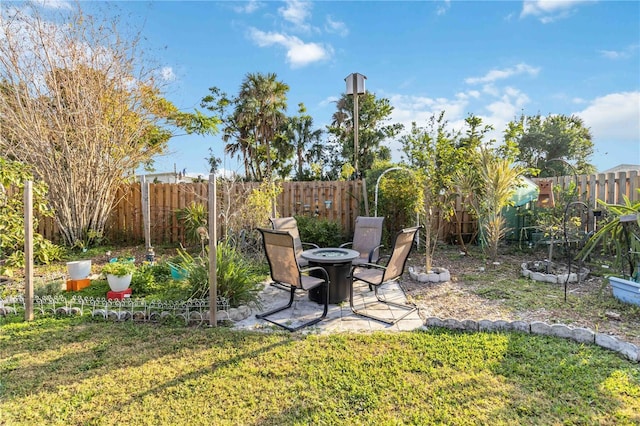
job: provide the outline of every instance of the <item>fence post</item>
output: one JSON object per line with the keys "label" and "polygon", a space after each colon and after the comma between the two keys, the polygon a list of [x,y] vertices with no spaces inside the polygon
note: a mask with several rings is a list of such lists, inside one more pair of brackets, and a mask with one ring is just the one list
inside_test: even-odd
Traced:
{"label": "fence post", "polygon": [[29,321],[33,320],[34,273],[33,256],[33,237],[34,233],[33,226],[33,181],[25,181],[24,188],[24,230],[25,228],[24,241],[25,271],[25,321]]}
{"label": "fence post", "polygon": [[210,285],[209,294],[209,325],[213,327],[217,326],[217,238],[217,188],[215,174],[209,174],[208,196],[209,208],[209,269],[209,281]]}

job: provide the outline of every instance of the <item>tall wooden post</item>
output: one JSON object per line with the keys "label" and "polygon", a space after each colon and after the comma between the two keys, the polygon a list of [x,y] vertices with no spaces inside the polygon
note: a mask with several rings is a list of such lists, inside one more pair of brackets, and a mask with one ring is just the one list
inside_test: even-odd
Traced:
{"label": "tall wooden post", "polygon": [[33,237],[34,233],[33,226],[33,181],[26,181],[24,185],[24,225],[25,233],[24,244],[25,266],[25,321],[29,321],[33,320],[34,274],[33,249]]}
{"label": "tall wooden post", "polygon": [[210,286],[209,291],[209,304],[210,306],[209,325],[213,327],[217,326],[217,187],[215,174],[209,174],[208,196],[209,210],[209,216],[208,220],[209,228],[209,282]]}
{"label": "tall wooden post", "polygon": [[145,246],[147,250],[151,247],[150,228],[150,199],[149,195],[150,189],[149,182],[146,181],[146,178],[143,174],[141,181],[141,189],[143,224],[144,230]]}

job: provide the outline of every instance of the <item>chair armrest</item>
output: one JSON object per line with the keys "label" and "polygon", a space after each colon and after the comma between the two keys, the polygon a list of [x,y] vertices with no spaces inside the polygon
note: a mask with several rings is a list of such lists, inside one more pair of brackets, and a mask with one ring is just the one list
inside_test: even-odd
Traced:
{"label": "chair armrest", "polygon": [[[329,282],[329,277],[328,273],[323,267],[319,266],[313,266],[315,267],[310,267],[302,269],[300,269],[300,273],[308,274],[309,272],[318,270],[321,271],[324,277],[325,282],[328,286]],[[304,288],[303,288],[303,290],[309,290]]]}
{"label": "chair armrest", "polygon": [[346,242],[348,243],[344,243],[340,245],[339,244],[339,248],[343,248],[348,246],[352,246],[353,242]]}
{"label": "chair armrest", "polygon": [[390,259],[390,255],[384,255],[380,257],[379,258],[376,262],[376,264],[380,264],[384,259],[387,263]]}
{"label": "chair armrest", "polygon": [[385,247],[382,245],[378,245],[369,252],[368,261],[370,263],[376,263],[380,260],[380,256],[377,261],[373,261],[374,254],[375,254],[377,250],[379,254],[379,252],[380,248]]}
{"label": "chair armrest", "polygon": [[382,265],[374,263],[361,263],[363,264],[353,265],[352,269],[361,268],[368,268],[375,269],[386,270],[387,268],[387,266]]}
{"label": "chair armrest", "polygon": [[317,244],[311,243],[303,242],[301,243],[303,247],[305,246],[309,246],[313,248],[320,248]]}

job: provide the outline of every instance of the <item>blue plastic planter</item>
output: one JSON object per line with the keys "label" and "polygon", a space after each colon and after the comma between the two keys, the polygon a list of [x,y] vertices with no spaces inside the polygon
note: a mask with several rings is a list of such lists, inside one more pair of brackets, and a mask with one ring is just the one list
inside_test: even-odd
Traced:
{"label": "blue plastic planter", "polygon": [[640,283],[625,279],[617,277],[610,276],[609,281],[612,287],[614,297],[624,302],[625,302],[640,306]]}

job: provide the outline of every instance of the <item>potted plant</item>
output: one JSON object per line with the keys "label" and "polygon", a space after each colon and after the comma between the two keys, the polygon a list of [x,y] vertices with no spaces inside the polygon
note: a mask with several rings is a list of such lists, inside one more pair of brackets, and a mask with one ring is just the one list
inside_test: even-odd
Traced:
{"label": "potted plant", "polygon": [[614,259],[613,266],[616,271],[620,271],[620,276],[613,275],[608,278],[613,289],[613,293],[616,298],[629,303],[640,305],[640,202],[632,204],[628,198],[624,197],[625,205],[607,204],[599,201],[611,218],[589,239],[579,255],[583,261],[602,241],[603,250],[610,252]]}
{"label": "potted plant", "polygon": [[106,276],[110,289],[115,292],[120,292],[126,290],[130,285],[133,274],[136,270],[136,266],[133,262],[125,261],[116,261],[114,262],[110,262],[104,265],[102,272]]}

